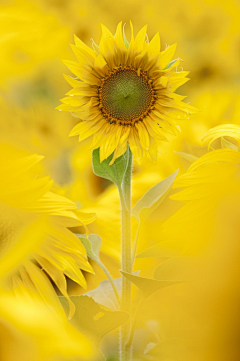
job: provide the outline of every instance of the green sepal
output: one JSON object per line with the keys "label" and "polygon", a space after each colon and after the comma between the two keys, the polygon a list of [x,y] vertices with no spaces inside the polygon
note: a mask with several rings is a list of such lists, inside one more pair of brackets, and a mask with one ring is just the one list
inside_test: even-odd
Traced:
{"label": "green sepal", "polygon": [[177,61],[179,60],[177,59],[173,59],[175,60],[170,61],[168,64],[163,70],[167,70],[168,69]]}
{"label": "green sepal", "polygon": [[127,24],[124,24],[123,27],[123,38],[124,44],[127,50],[128,50],[130,44],[129,43],[126,37],[125,30],[125,25]]}
{"label": "green sepal", "polygon": [[101,248],[102,242],[102,241],[101,237],[95,234],[91,234],[86,237],[86,235],[81,234],[77,234],[77,236],[83,244],[86,250],[88,257],[92,259],[93,260],[98,260],[99,258],[99,253]]}

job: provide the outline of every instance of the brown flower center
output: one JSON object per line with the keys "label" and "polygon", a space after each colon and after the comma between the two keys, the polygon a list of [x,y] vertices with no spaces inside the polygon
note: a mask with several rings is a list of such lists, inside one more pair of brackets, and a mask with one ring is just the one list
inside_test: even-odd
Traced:
{"label": "brown flower center", "polygon": [[152,84],[152,82],[148,77],[146,73],[135,69],[131,66],[125,67],[120,66],[109,73],[106,77],[102,79],[99,89],[99,106],[104,117],[107,118],[110,123],[116,124],[133,126],[137,121],[142,121],[153,107],[155,100],[155,93]]}

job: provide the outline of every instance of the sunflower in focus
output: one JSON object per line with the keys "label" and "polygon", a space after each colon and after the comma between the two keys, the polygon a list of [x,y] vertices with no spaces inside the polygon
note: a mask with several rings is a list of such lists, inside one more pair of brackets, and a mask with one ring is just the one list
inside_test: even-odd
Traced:
{"label": "sunflower in focus", "polygon": [[79,124],[74,127],[70,135],[79,135],[79,141],[92,137],[91,149],[100,148],[100,161],[104,160],[114,152],[112,162],[126,152],[128,143],[137,162],[140,163],[144,155],[149,154],[153,162],[157,160],[158,147],[162,142],[167,140],[166,133],[175,134],[180,130],[175,121],[186,117],[197,109],[181,101],[186,97],[173,93],[176,89],[188,80],[186,71],[176,71],[181,59],[171,60],[176,48],[176,44],[168,47],[160,53],[160,40],[158,32],[149,43],[146,32],[148,26],[144,26],[134,39],[132,23],[131,27],[131,40],[129,44],[120,21],[114,35],[102,24],[102,37],[98,47],[94,42],[92,50],[75,36],[75,43],[72,47],[78,62],[66,61],[64,62],[76,77],[72,78],[66,75],[66,79],[73,88],[62,101],[61,105],[57,109],[71,112],[82,120]]}
{"label": "sunflower in focus", "polygon": [[53,282],[64,296],[68,299],[70,308],[70,315],[74,314],[74,306],[68,297],[66,276],[86,289],[86,281],[81,270],[92,273],[94,272],[88,262],[86,252],[81,242],[68,228],[83,226],[92,222],[95,218],[95,214],[88,214],[78,210],[75,204],[66,198],[50,191],[53,183],[48,177],[38,177],[40,171],[39,164],[43,157],[36,155],[26,155],[7,145],[0,145],[0,159],[1,163],[0,180],[1,187],[0,194],[0,222],[1,226],[0,239],[1,256],[10,251],[26,231],[31,227],[32,239],[39,237],[39,228],[31,226],[41,220],[41,240],[31,249],[30,258],[21,264],[11,278],[11,283],[16,292],[25,288],[39,292],[48,304],[48,293],[42,291],[42,284],[51,285],[49,279]]}

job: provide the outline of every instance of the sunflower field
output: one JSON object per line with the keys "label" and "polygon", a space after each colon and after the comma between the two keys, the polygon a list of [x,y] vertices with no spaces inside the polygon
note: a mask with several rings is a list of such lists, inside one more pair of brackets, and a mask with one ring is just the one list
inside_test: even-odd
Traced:
{"label": "sunflower field", "polygon": [[236,0],[172,0],[124,0],[117,2],[106,0],[0,0],[0,322],[0,361],[240,361],[240,28],[240,3]]}

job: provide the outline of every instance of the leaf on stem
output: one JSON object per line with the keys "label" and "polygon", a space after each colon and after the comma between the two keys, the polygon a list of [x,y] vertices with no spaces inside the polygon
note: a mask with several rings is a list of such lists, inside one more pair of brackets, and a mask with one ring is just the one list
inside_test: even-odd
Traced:
{"label": "leaf on stem", "polygon": [[101,237],[95,234],[91,234],[86,237],[86,235],[78,234],[77,235],[77,236],[83,244],[86,250],[88,257],[94,260],[98,260],[99,258],[99,254],[102,243],[102,241]]}
{"label": "leaf on stem", "polygon": [[125,173],[126,172],[129,160],[129,148],[127,148],[127,150],[123,155],[116,159],[112,165],[110,165],[111,161],[113,157],[113,153],[106,159],[101,162],[100,163],[100,158],[99,149],[100,148],[96,149],[92,152],[92,156],[93,172],[98,176],[109,180],[113,182],[119,187],[121,187],[124,179]]}
{"label": "leaf on stem", "polygon": [[182,283],[182,281],[178,281],[160,280],[152,279],[136,276],[132,274],[125,272],[121,271],[121,273],[139,288],[142,292],[145,298],[149,297],[150,295],[159,290],[165,287],[180,283]]}
{"label": "leaf on stem", "polygon": [[149,216],[161,203],[165,197],[170,191],[173,183],[178,173],[178,170],[164,180],[160,182],[148,190],[143,196],[135,205],[132,210],[132,215],[139,221],[137,222],[144,221],[149,217]]}
{"label": "leaf on stem", "polygon": [[163,241],[145,250],[136,256],[136,258],[141,258],[160,257],[175,257],[180,256],[182,250],[184,246],[185,245],[178,243],[180,242],[172,241]]}
{"label": "leaf on stem", "polygon": [[[92,298],[101,305],[115,311],[119,309],[119,305],[112,287],[109,281],[107,280],[103,280],[105,281],[100,282],[99,286],[96,288],[90,291],[85,295],[87,295]],[[122,283],[121,278],[119,278],[114,280],[114,283],[116,287],[119,294],[121,294],[121,287]]]}
{"label": "leaf on stem", "polygon": [[[116,297],[110,282],[107,280],[103,280],[105,281],[100,282],[99,286],[96,288],[90,291],[85,295],[87,295],[93,298],[99,304],[112,310],[117,310],[119,309],[119,305],[117,301]],[[121,295],[122,279],[123,278],[118,278],[113,280],[114,283],[119,295]],[[140,271],[138,271],[133,273],[134,275],[138,275]]]}
{"label": "leaf on stem", "polygon": [[183,339],[170,339],[168,340],[162,341],[157,344],[158,345],[153,344],[145,350],[145,354],[152,357],[159,359],[164,360],[168,360],[181,361],[186,358],[189,353],[190,349],[187,341]]}
{"label": "leaf on stem", "polygon": [[[82,333],[88,337],[92,338],[95,342],[99,343],[102,338],[107,334],[127,321],[129,317],[128,313],[117,311],[113,311],[107,310],[97,303],[91,298],[85,295],[83,296],[70,296],[71,301],[73,302],[76,308],[75,314],[69,322],[78,330]],[[68,312],[68,302],[63,296],[59,297],[59,298],[64,308],[65,312]]]}
{"label": "leaf on stem", "polygon": [[154,278],[160,280],[177,281],[175,280],[190,281],[197,279],[197,274],[200,269],[201,264],[201,260],[199,258],[192,256],[184,256],[182,257],[176,257],[170,258],[159,265],[156,269],[154,273]]}

